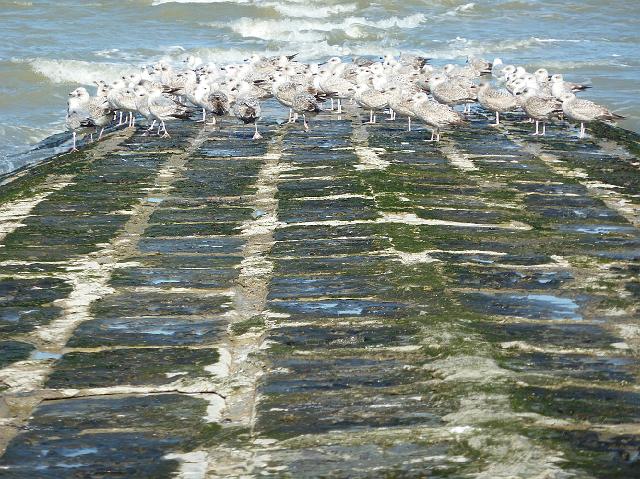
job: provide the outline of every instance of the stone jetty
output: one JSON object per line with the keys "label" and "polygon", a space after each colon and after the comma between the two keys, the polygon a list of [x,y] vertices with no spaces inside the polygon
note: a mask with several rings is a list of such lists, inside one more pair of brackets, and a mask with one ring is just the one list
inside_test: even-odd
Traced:
{"label": "stone jetty", "polygon": [[426,130],[407,132],[404,120],[367,126],[357,113],[319,115],[308,134],[298,125],[277,124],[279,109],[267,103],[262,141],[250,141],[251,129],[227,121],[219,130],[188,122],[171,125],[172,138],[142,137],[131,128],[114,132],[103,141],[0,179],[0,478],[211,478],[244,477],[421,478],[425,477],[530,478],[627,478],[640,476],[640,320],[640,147],[638,135],[604,125],[594,125],[591,138],[580,140],[565,128],[550,128],[548,137],[532,137],[529,125],[506,119],[501,129],[488,126],[490,120],[474,111],[469,125],[444,134],[441,144],[425,143]]}

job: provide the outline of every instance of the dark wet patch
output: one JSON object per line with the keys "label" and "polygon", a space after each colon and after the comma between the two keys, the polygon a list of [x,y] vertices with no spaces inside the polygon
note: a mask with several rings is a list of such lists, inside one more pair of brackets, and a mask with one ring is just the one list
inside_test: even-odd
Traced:
{"label": "dark wet patch", "polygon": [[203,367],[217,362],[219,353],[214,349],[161,348],[163,349],[120,349],[88,353],[75,352],[65,354],[56,364],[54,370],[47,380],[46,388],[90,388],[129,385],[137,386],[166,384],[175,381],[177,377],[167,377],[167,373],[187,372],[178,378],[191,378],[208,375]]}
{"label": "dark wet patch", "polygon": [[175,253],[193,253],[195,252],[212,254],[213,253],[227,254],[240,252],[244,243],[243,239],[231,237],[217,237],[213,238],[195,238],[173,239],[149,239],[143,238],[139,244],[139,251],[144,252]]}
{"label": "dark wet patch", "polygon": [[80,325],[68,343],[70,347],[128,346],[162,346],[205,345],[210,344],[221,337],[226,332],[227,322],[224,318],[215,318],[207,320],[191,320],[182,318],[162,317],[140,318],[118,317],[114,318],[88,321]]}
{"label": "dark wet patch", "polygon": [[181,395],[167,394],[163,395],[69,399],[44,403],[34,412],[29,428],[13,439],[0,462],[0,466],[12,477],[20,478],[37,477],[56,479],[63,477],[142,477],[165,478],[173,477],[178,465],[178,461],[162,459],[164,455],[193,447],[207,439],[210,427],[203,420],[207,403],[202,399]]}
{"label": "dark wet patch", "polygon": [[491,314],[521,317],[532,319],[571,320],[578,320],[582,319],[579,305],[573,299],[547,294],[519,294],[514,292],[510,294],[468,293],[461,295],[462,302],[476,312],[485,312]]}
{"label": "dark wet patch", "polygon": [[15,362],[27,359],[31,353],[35,348],[32,344],[18,341],[0,341],[0,368],[3,368]]}
{"label": "dark wet patch", "polygon": [[157,293],[126,293],[109,296],[102,300],[93,304],[92,309],[93,314],[99,318],[113,318],[137,316],[163,316],[168,314],[177,315],[209,315],[222,312],[230,306],[229,298],[222,296],[210,295],[198,297],[192,294],[174,293],[169,294]]}
{"label": "dark wet patch", "polygon": [[331,297],[361,297],[388,292],[393,288],[389,285],[381,285],[378,278],[373,277],[353,276],[343,275],[338,279],[331,277],[297,277],[275,278],[271,281],[268,299],[273,300],[282,300],[298,298]]}
{"label": "dark wet patch", "polygon": [[[487,267],[460,266],[444,268],[452,274],[454,279],[452,284],[467,287],[508,288],[537,289],[555,289],[573,280],[572,276],[569,272],[560,270],[559,271],[545,270],[541,271],[513,270],[509,270]],[[509,263],[509,259],[502,257],[494,257],[494,261]]]}
{"label": "dark wet patch", "polygon": [[293,317],[348,317],[359,316],[363,317],[370,316],[397,317],[402,315],[406,307],[405,305],[399,303],[367,300],[345,299],[331,299],[333,300],[313,301],[271,301],[268,309],[289,314]]}
{"label": "dark wet patch", "polygon": [[621,391],[603,388],[569,387],[548,389],[536,387],[523,387],[514,393],[514,404],[519,411],[530,411],[553,417],[566,418],[594,423],[617,424],[638,422],[640,418],[640,394],[633,392]]}
{"label": "dark wet patch", "polygon": [[413,343],[418,329],[409,326],[405,327],[386,326],[376,327],[369,325],[359,328],[356,324],[350,327],[340,325],[323,327],[311,326],[279,327],[269,334],[268,339],[276,343],[302,350],[313,350],[352,348],[373,348],[383,346],[400,346]]}
{"label": "dark wet patch", "polygon": [[504,365],[508,368],[520,372],[541,374],[595,381],[617,381],[634,382],[636,378],[636,361],[630,357],[618,356],[592,356],[581,354],[523,353],[519,353],[515,357],[504,359]]}
{"label": "dark wet patch", "polygon": [[216,288],[228,287],[231,281],[237,277],[238,273],[238,268],[216,269],[203,267],[197,268],[184,268],[180,269],[168,268],[135,267],[117,270],[112,276],[110,283],[113,286],[148,286],[163,287]]}
{"label": "dark wet patch", "polygon": [[510,323],[497,325],[493,323],[478,323],[476,326],[477,330],[487,335],[491,341],[507,342],[512,341],[523,341],[539,347],[550,346],[564,348],[609,348],[611,344],[622,341],[622,339],[610,333],[598,325],[586,324],[549,324],[521,323]]}

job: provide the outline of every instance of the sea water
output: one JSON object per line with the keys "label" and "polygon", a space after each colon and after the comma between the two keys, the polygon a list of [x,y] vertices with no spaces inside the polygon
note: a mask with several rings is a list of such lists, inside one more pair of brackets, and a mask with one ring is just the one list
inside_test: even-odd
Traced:
{"label": "sea water", "polygon": [[621,126],[640,132],[640,55],[640,5],[637,0],[606,2],[599,0],[562,1],[494,0],[471,2],[448,0],[359,1],[275,0],[186,0],[178,1],[156,0],[52,0],[16,1],[0,0],[0,167],[1,174],[38,159],[37,153],[24,154],[47,136],[63,131],[67,94],[78,85],[90,86],[97,80],[112,81],[124,73],[159,60],[178,63],[190,53],[207,62],[241,62],[253,52],[269,54],[298,53],[301,60],[321,60],[333,56],[414,53],[430,57],[436,66],[452,61],[462,63],[469,54],[524,65],[530,69],[545,67],[552,73],[562,72],[568,80],[592,84],[593,88],[581,96],[595,100],[628,117]]}

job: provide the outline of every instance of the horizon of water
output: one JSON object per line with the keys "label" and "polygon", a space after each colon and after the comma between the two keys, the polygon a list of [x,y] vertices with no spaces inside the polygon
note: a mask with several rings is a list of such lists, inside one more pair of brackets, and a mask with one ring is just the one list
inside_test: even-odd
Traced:
{"label": "horizon of water", "polygon": [[37,160],[37,155],[23,154],[51,134],[63,131],[67,93],[79,85],[91,86],[98,79],[110,81],[125,73],[159,60],[178,63],[189,53],[208,61],[222,63],[241,62],[252,53],[297,53],[302,61],[321,60],[334,56],[416,53],[432,58],[432,64],[463,63],[468,55],[502,58],[505,63],[521,64],[532,69],[546,67],[552,73],[563,73],[568,80],[590,83],[594,87],[581,96],[601,103],[628,118],[619,125],[640,132],[640,101],[637,94],[640,76],[639,40],[640,12],[636,0],[618,1],[612,4],[594,0],[572,1],[499,0],[473,2],[449,0],[393,2],[290,0],[124,0],[116,2],[68,0],[0,1],[0,24],[3,34],[0,57],[0,174]]}

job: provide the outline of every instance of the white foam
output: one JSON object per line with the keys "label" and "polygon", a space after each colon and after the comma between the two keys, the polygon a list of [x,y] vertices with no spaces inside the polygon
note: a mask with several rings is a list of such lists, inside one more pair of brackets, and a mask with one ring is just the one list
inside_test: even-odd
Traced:
{"label": "white foam", "polygon": [[152,6],[158,6],[163,4],[174,3],[233,3],[249,3],[249,0],[155,0],[152,2]]}
{"label": "white foam", "polygon": [[[102,80],[109,82],[113,82],[124,74],[136,69],[131,65],[73,60],[62,60],[37,58],[26,60],[33,70],[33,71],[45,77],[54,83],[68,83],[90,85],[95,81]],[[18,62],[21,60],[14,60]]]}
{"label": "white foam", "polygon": [[461,5],[460,5],[451,10],[447,11],[444,15],[449,16],[456,16],[462,13],[468,12],[474,9],[475,5],[475,3],[471,2]]}
{"label": "white foam", "polygon": [[305,4],[296,5],[294,4],[284,4],[280,2],[268,2],[263,4],[266,6],[271,7],[284,16],[293,17],[324,18],[340,14],[356,11],[357,5],[353,4],[322,6],[315,6],[312,8]]}
{"label": "white foam", "polygon": [[341,29],[348,38],[363,38],[369,36],[370,29],[378,29],[385,30],[391,28],[398,28],[407,29],[416,28],[426,20],[426,16],[422,14],[414,14],[406,17],[392,17],[375,21],[369,20],[363,17],[348,17],[339,22],[317,20],[293,19],[278,20],[243,17],[227,25],[217,23],[210,25],[218,28],[227,26],[244,38],[259,38],[265,40],[272,40],[284,42],[312,42],[326,40],[330,32]]}

